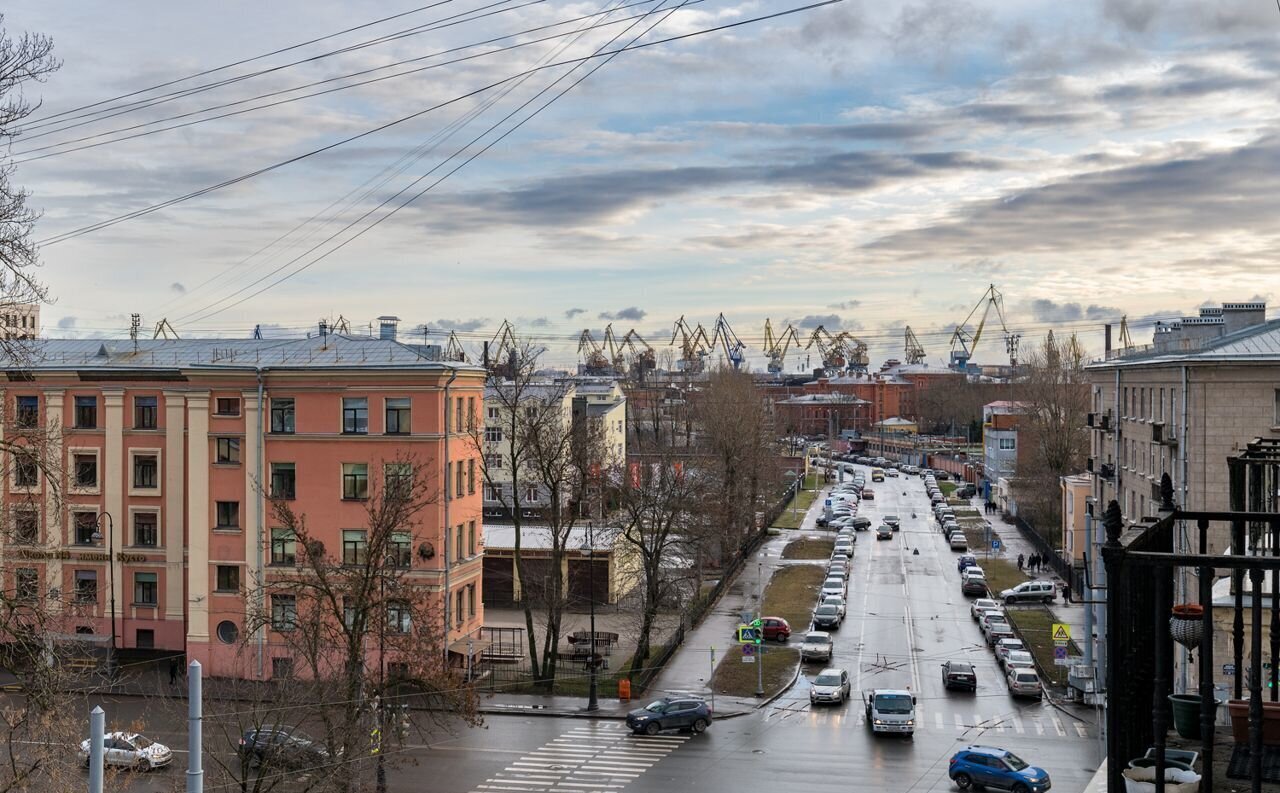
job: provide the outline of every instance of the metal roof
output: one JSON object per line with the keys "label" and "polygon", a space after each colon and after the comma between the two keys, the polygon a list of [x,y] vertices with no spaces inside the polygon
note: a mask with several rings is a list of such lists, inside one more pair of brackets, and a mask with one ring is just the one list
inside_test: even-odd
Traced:
{"label": "metal roof", "polygon": [[1280,363],[1280,319],[1276,319],[1215,338],[1203,340],[1202,345],[1196,350],[1148,350],[1092,363],[1086,368],[1095,369],[1109,369],[1115,367],[1172,365],[1206,363],[1255,362]]}
{"label": "metal roof", "polygon": [[20,342],[20,349],[30,352],[28,358],[16,360],[12,357],[4,364],[8,368],[43,371],[99,369],[103,370],[210,369],[252,369],[256,367],[276,369],[409,369],[483,371],[483,367],[462,363],[433,360],[422,347],[374,337],[328,334],[292,339],[140,339],[136,342],[125,339],[42,339]]}

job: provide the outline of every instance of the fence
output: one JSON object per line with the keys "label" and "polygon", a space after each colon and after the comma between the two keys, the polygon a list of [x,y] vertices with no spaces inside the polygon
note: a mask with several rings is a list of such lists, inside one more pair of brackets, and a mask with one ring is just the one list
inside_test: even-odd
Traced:
{"label": "fence", "polygon": [[1052,548],[1046,539],[1021,517],[1005,517],[1011,519],[1021,536],[1030,544],[1045,563],[1060,577],[1069,584],[1074,592],[1081,593],[1085,591],[1084,572],[1083,567],[1078,567],[1060,556],[1056,549]]}

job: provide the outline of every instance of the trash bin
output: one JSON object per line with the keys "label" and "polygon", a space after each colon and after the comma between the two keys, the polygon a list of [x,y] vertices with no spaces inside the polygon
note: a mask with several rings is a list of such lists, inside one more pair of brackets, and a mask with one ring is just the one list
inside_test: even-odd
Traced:
{"label": "trash bin", "polygon": [[618,687],[618,696],[620,700],[625,702],[630,700],[631,694],[630,680],[624,678],[619,680]]}

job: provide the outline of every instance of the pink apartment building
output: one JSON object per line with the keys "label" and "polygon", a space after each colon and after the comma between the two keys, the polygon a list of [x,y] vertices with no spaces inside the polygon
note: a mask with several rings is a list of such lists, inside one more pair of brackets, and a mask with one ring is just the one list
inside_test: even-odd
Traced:
{"label": "pink apartment building", "polygon": [[52,458],[65,466],[60,497],[43,472],[23,463],[11,465],[5,486],[8,529],[0,538],[5,584],[21,597],[42,598],[61,615],[68,639],[129,650],[172,651],[201,661],[211,676],[245,674],[236,652],[250,638],[261,659],[250,676],[269,676],[284,644],[272,629],[245,636],[250,582],[272,582],[273,570],[292,566],[296,547],[272,522],[266,488],[287,499],[329,549],[359,542],[368,492],[379,487],[385,464],[408,456],[439,470],[429,483],[442,491],[422,516],[406,551],[410,567],[405,579],[438,594],[450,651],[465,655],[482,622],[481,497],[477,458],[466,428],[482,408],[484,373],[480,367],[434,360],[431,348],[395,341],[393,329],[381,339],[331,334],[291,340],[44,340],[33,343],[34,361],[10,375],[4,391],[4,437],[20,443],[24,432],[40,432]]}

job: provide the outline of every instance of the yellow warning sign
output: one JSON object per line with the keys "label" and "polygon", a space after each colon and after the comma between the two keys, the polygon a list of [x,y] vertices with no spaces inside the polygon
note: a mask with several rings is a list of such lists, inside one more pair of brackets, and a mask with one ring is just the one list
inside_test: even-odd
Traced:
{"label": "yellow warning sign", "polygon": [[1070,625],[1062,623],[1052,623],[1052,637],[1054,642],[1058,644],[1064,644],[1070,641]]}

